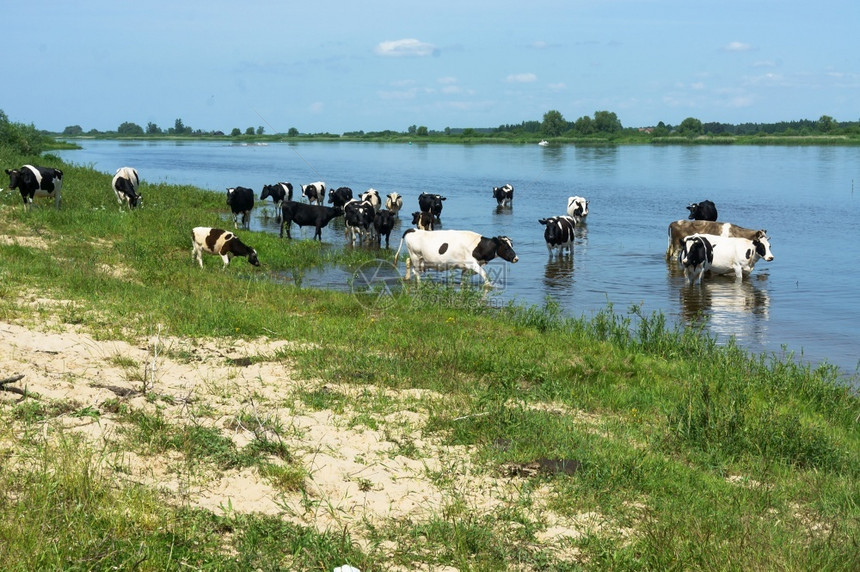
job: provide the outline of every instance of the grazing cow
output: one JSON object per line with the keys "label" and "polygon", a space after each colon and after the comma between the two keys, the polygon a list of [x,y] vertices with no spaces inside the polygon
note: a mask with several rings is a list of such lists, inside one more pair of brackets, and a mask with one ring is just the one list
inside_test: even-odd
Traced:
{"label": "grazing cow", "polygon": [[117,170],[112,182],[112,188],[121,207],[125,201],[130,209],[140,205],[142,198],[137,192],[139,184],[139,177],[137,172],[134,168],[128,167],[122,167]]}
{"label": "grazing cow", "polygon": [[386,242],[386,249],[389,249],[389,244],[390,234],[396,222],[395,213],[387,209],[382,209],[375,214],[373,224],[375,231],[377,242],[377,247],[381,247],[381,240],[384,235]]}
{"label": "grazing cow", "polygon": [[352,200],[345,205],[343,210],[344,214],[345,236],[349,240],[350,244],[354,245],[358,242],[364,243],[364,237],[372,234],[373,225],[375,214],[372,204],[368,201]]}
{"label": "grazing cow", "polygon": [[691,203],[687,208],[690,212],[688,219],[691,220],[717,221],[718,215],[715,204],[709,200],[705,200],[698,203]]}
{"label": "grazing cow", "polygon": [[59,209],[61,198],[61,193],[63,174],[61,170],[48,167],[33,166],[28,164],[18,169],[5,169],[6,174],[10,177],[10,189],[18,189],[26,206],[31,209],[34,196],[45,197],[43,196],[53,197],[55,201],[55,208]]}
{"label": "grazing cow", "polygon": [[567,209],[567,214],[575,220],[576,224],[580,224],[584,221],[588,214],[588,202],[584,197],[576,196],[572,196],[568,198]]}
{"label": "grazing cow", "polygon": [[417,229],[422,230],[426,230],[430,231],[434,230],[433,215],[430,213],[417,211],[412,213],[412,224],[416,226]]}
{"label": "grazing cow", "polygon": [[488,278],[483,268],[485,264],[498,256],[509,262],[516,263],[518,258],[508,237],[500,236],[489,238],[472,231],[454,230],[427,231],[412,229],[407,229],[404,234],[393,261],[396,265],[403,243],[407,245],[408,257],[406,261],[405,281],[410,279],[410,271],[414,266],[416,281],[420,282],[420,272],[427,268],[442,270],[460,268],[463,274],[468,270],[479,274],[489,287]]}
{"label": "grazing cow", "polygon": [[553,250],[556,250],[558,257],[562,257],[566,248],[568,254],[573,255],[573,244],[575,235],[574,231],[576,222],[573,217],[561,215],[538,220],[538,222],[546,227],[544,233],[547,249],[551,259],[553,256]]}
{"label": "grazing cow", "polygon": [[271,197],[274,205],[278,212],[279,212],[284,201],[292,200],[293,196],[293,187],[291,183],[287,182],[279,182],[273,185],[264,185],[259,199],[263,202],[266,198]]}
{"label": "grazing cow", "polygon": [[513,186],[509,184],[506,184],[501,187],[493,187],[493,198],[495,198],[499,207],[512,207],[512,205],[514,190]]}
{"label": "grazing cow", "polygon": [[339,187],[338,189],[329,189],[328,203],[332,204],[334,207],[343,208],[345,204],[353,199],[353,192],[351,188],[347,187]]}
{"label": "grazing cow", "polygon": [[392,212],[394,216],[399,216],[399,212],[403,205],[403,199],[401,195],[396,192],[392,192],[386,196],[385,207],[388,210]]}
{"label": "grazing cow", "polygon": [[421,193],[418,198],[419,202],[419,208],[421,212],[431,213],[436,222],[441,223],[440,217],[443,206],[441,202],[447,199],[439,194]]}
{"label": "grazing cow", "polygon": [[696,236],[710,243],[713,250],[709,270],[711,274],[729,274],[733,273],[738,281],[750,273],[759,259],[763,259],[768,262],[774,259],[770,247],[769,238],[760,230],[755,239],[750,239],[738,237],[729,237],[707,234],[695,234],[686,238],[685,243]]}
{"label": "grazing cow", "polygon": [[360,195],[360,200],[369,202],[372,206],[375,212],[379,211],[382,205],[380,196],[378,191],[372,188],[371,188],[366,191]]}
{"label": "grazing cow", "polygon": [[319,181],[305,185],[301,185],[302,193],[303,197],[307,198],[309,204],[316,204],[321,206],[325,195],[325,182],[320,181]]}
{"label": "grazing cow", "polygon": [[227,188],[227,203],[231,208],[233,214],[234,228],[238,228],[238,218],[240,214],[242,218],[242,228],[249,230],[250,216],[254,203],[254,193],[252,189],[239,186],[241,187]]}
{"label": "grazing cow", "polygon": [[682,219],[670,223],[668,230],[668,242],[666,254],[667,261],[673,259],[681,249],[684,238],[693,234],[711,234],[728,237],[739,237],[753,240],[759,233],[766,236],[767,230],[755,230],[742,227],[726,222],[690,220]]}
{"label": "grazing cow", "polygon": [[314,238],[321,240],[321,229],[326,226],[333,218],[344,215],[344,210],[336,207],[329,207],[317,205],[310,205],[293,201],[285,201],[282,206],[282,220],[280,230],[280,237],[283,237],[285,226],[287,231],[287,237],[291,239],[291,235],[290,231],[291,223],[295,222],[300,228],[304,226],[315,226]]}
{"label": "grazing cow", "polygon": [[679,255],[679,262],[683,269],[686,281],[689,285],[700,284],[704,273],[711,267],[714,257],[714,251],[713,246],[709,240],[703,236],[698,234],[694,234],[684,239],[682,249]]}
{"label": "grazing cow", "polygon": [[254,266],[261,266],[255,250],[242,242],[239,238],[230,231],[206,227],[195,227],[192,231],[192,261],[197,260],[203,269],[202,253],[217,255],[221,256],[225,269],[229,264],[232,256],[247,257],[249,263]]}

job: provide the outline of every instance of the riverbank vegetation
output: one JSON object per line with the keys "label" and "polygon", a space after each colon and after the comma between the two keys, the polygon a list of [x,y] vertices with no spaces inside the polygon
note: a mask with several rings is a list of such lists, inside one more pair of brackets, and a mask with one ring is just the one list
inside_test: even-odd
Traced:
{"label": "riverbank vegetation", "polygon": [[[42,203],[27,211],[16,193],[0,192],[0,313],[4,325],[57,333],[84,332],[92,342],[118,340],[146,350],[144,358],[93,351],[101,365],[79,373],[59,373],[54,382],[72,389],[59,396],[0,394],[0,568],[6,570],[67,569],[329,570],[346,563],[368,570],[665,570],[710,569],[857,570],[860,563],[860,398],[834,367],[808,367],[787,356],[751,356],[732,344],[720,346],[696,329],[671,329],[663,316],[610,307],[591,319],[566,317],[549,299],[543,306],[496,305],[483,290],[440,285],[361,294],[302,288],[301,273],[322,264],[356,269],[392,254],[239,231],[264,262],[259,270],[237,258],[224,270],[216,257],[208,257],[202,270],[191,262],[190,228],[199,225],[224,226],[228,221],[223,195],[188,186],[142,183],[145,208],[130,212],[117,207],[107,174],[29,151],[37,147],[2,141],[0,160],[6,168],[27,163],[59,166],[65,173],[62,209]],[[378,436],[378,458],[367,452],[347,459],[361,470],[338,475],[341,488],[327,490],[315,485],[327,475],[315,460],[344,452],[320,448],[321,436],[302,430],[299,420],[315,415],[337,420],[333,430]],[[237,474],[266,484],[277,510],[267,513],[238,510],[226,496],[214,507],[198,503],[200,485]],[[336,507],[348,495],[368,495],[402,481],[434,491],[408,512],[340,514]],[[128,372],[112,398],[82,401],[77,393],[101,384],[109,368]],[[201,373],[201,382],[186,393],[177,393],[166,358]],[[250,340],[287,343],[282,348],[237,358],[228,351]],[[257,379],[259,390],[235,383],[240,369],[260,365],[281,374]],[[139,478],[127,460],[133,456],[146,466],[172,466],[160,482]],[[397,480],[375,481],[377,472],[398,464],[421,467]],[[111,429],[95,438],[68,428],[81,418]],[[161,336],[177,341],[160,349],[150,341]],[[220,349],[202,358],[207,343]]]}
{"label": "riverbank vegetation", "polygon": [[860,121],[838,121],[826,114],[815,120],[806,119],[768,123],[729,124],[718,122],[704,122],[694,117],[688,117],[675,126],[659,121],[656,125],[641,127],[624,127],[616,113],[603,110],[568,122],[558,110],[550,110],[539,120],[524,121],[517,124],[504,124],[494,128],[469,127],[434,130],[422,125],[412,125],[404,130],[356,131],[340,133],[307,133],[293,127],[284,133],[267,133],[265,126],[233,128],[228,131],[196,129],[186,125],[181,118],[176,119],[174,126],[165,129],[151,122],[144,127],[132,122],[124,122],[114,131],[103,132],[93,129],[86,131],[79,125],[67,126],[62,133],[48,134],[58,139],[93,138],[201,138],[242,142],[267,142],[321,140],[448,143],[536,143],[543,140],[553,144],[603,145],[608,144],[742,144],[765,145],[860,145]]}

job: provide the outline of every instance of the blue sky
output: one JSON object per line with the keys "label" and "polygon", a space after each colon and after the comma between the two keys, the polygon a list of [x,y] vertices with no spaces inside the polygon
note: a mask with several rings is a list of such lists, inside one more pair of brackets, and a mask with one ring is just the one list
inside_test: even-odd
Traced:
{"label": "blue sky", "polygon": [[840,121],[860,121],[860,0],[573,0],[287,1],[104,1],[62,2],[6,0],[3,4],[3,44],[0,59],[5,76],[0,105],[12,121],[35,124],[36,128],[60,131],[69,125],[112,131],[125,121],[171,127],[177,118],[195,129],[227,131],[263,125],[267,133],[285,132],[293,126],[303,133],[396,130],[419,124],[438,131],[448,127],[490,127],[542,118],[546,110],[559,110],[568,121],[603,110],[615,112],[625,127],[680,123],[686,117],[731,123],[816,119],[826,114]]}

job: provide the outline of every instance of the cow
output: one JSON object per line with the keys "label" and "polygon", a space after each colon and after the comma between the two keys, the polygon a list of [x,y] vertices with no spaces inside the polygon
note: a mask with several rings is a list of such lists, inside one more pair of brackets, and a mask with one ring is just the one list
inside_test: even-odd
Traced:
{"label": "cow", "polygon": [[139,206],[143,197],[137,193],[139,182],[139,177],[136,169],[129,167],[122,167],[117,169],[112,181],[112,187],[117,199],[118,203],[122,206],[124,202],[128,205],[129,209]]}
{"label": "cow", "polygon": [[351,188],[347,187],[339,187],[338,189],[329,189],[328,202],[335,207],[343,208],[346,203],[353,199],[353,192]]}
{"label": "cow", "polygon": [[575,234],[574,230],[576,225],[575,221],[573,217],[561,215],[541,219],[537,222],[545,226],[544,235],[550,259],[553,257],[553,251],[556,250],[558,257],[563,256],[565,249],[571,257],[573,254],[573,245]]}
{"label": "cow", "polygon": [[260,200],[263,201],[267,198],[271,197],[276,210],[279,212],[284,201],[292,200],[293,196],[293,185],[288,182],[279,182],[272,185],[263,185]]}
{"label": "cow", "polygon": [[426,230],[430,231],[434,230],[433,214],[429,213],[417,211],[412,213],[412,224],[416,226],[417,229],[422,230]]}
{"label": "cow", "polygon": [[584,197],[576,196],[572,196],[568,198],[567,209],[567,215],[573,218],[577,224],[583,223],[588,214],[588,202]]}
{"label": "cow", "polygon": [[63,172],[58,169],[47,167],[33,166],[28,164],[18,169],[5,169],[6,174],[10,177],[10,189],[18,189],[24,202],[28,209],[32,207],[34,196],[45,197],[43,196],[53,197],[55,202],[55,208],[59,209],[61,201],[61,193]]}
{"label": "cow", "polygon": [[698,203],[692,203],[686,207],[690,212],[688,219],[691,220],[717,221],[718,215],[715,204],[709,200],[705,200]]}
{"label": "cow", "polygon": [[666,260],[672,260],[681,249],[684,238],[693,234],[711,234],[729,237],[739,237],[753,240],[759,233],[766,236],[767,230],[755,230],[738,226],[727,222],[709,221],[701,221],[682,219],[670,223],[668,227],[668,242],[666,254]]}
{"label": "cow", "polygon": [[714,251],[712,243],[702,235],[694,234],[683,239],[683,246],[679,255],[679,263],[683,268],[685,279],[689,285],[693,285],[700,284],[704,273],[711,267],[714,257]]}
{"label": "cow", "polygon": [[344,216],[345,235],[350,244],[354,245],[358,242],[364,243],[364,237],[372,234],[375,211],[372,205],[369,201],[361,200],[352,200],[345,205],[343,210]]}
{"label": "cow", "polygon": [[399,212],[403,205],[403,199],[401,195],[396,192],[392,192],[387,195],[385,203],[385,209],[391,211],[394,216],[399,216]]}
{"label": "cow", "polygon": [[234,229],[239,227],[238,219],[241,214],[243,229],[249,229],[250,221],[250,216],[254,203],[254,192],[252,189],[239,186],[226,189],[227,195],[227,203],[231,208],[234,224]]}
{"label": "cow", "polygon": [[493,187],[493,198],[495,198],[499,207],[512,207],[512,205],[514,190],[513,186],[509,184],[506,184],[500,187]]}
{"label": "cow", "polygon": [[772,261],[774,257],[770,248],[769,238],[760,230],[755,239],[750,239],[738,237],[730,237],[708,234],[693,234],[685,239],[685,243],[691,239],[698,238],[708,242],[712,248],[712,254],[709,271],[712,274],[734,274],[736,279],[740,280],[745,276],[750,274],[758,260]]}
{"label": "cow", "polygon": [[333,218],[344,215],[344,210],[336,207],[329,207],[317,205],[310,205],[294,201],[285,201],[282,206],[282,220],[280,228],[280,237],[283,238],[285,227],[287,231],[287,237],[291,240],[291,235],[290,231],[291,223],[295,222],[300,228],[304,226],[315,226],[314,238],[321,240],[321,229],[325,227]]}
{"label": "cow", "polygon": [[442,201],[446,201],[446,197],[438,194],[422,193],[418,197],[420,211],[432,214],[435,222],[441,223],[440,217],[443,206]]}
{"label": "cow", "polygon": [[371,188],[366,191],[360,195],[360,200],[369,202],[372,206],[374,210],[374,213],[380,210],[381,206],[381,199],[379,193],[376,189]]}
{"label": "cow", "polygon": [[374,217],[373,224],[375,231],[377,243],[377,247],[381,248],[381,240],[384,235],[386,242],[386,249],[389,249],[389,244],[390,234],[395,224],[396,220],[395,213],[388,209],[382,209],[377,212]]}
{"label": "cow", "polygon": [[203,269],[202,253],[217,255],[221,256],[224,264],[223,268],[227,268],[232,256],[247,257],[249,263],[254,266],[261,266],[255,250],[241,241],[236,235],[229,231],[210,227],[194,227],[192,231],[192,262],[197,261]]}
{"label": "cow", "polygon": [[402,248],[406,244],[407,252],[405,281],[410,279],[410,271],[414,266],[416,282],[420,282],[420,273],[426,268],[441,270],[460,268],[463,275],[468,270],[480,275],[487,287],[491,285],[482,266],[497,257],[515,264],[518,258],[513,248],[512,242],[507,236],[485,237],[476,232],[461,230],[426,231],[408,228],[404,233],[394,259],[395,266]]}
{"label": "cow", "polygon": [[307,198],[309,204],[322,205],[323,198],[325,197],[325,182],[320,181],[319,181],[305,185],[301,185],[302,193],[303,197]]}

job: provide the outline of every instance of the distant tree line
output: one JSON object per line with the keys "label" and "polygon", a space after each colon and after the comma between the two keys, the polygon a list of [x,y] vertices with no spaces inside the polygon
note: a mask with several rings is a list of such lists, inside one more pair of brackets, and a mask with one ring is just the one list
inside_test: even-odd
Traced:
{"label": "distant tree line", "polygon": [[[439,138],[452,137],[460,139],[486,138],[511,140],[545,138],[617,140],[634,138],[639,140],[666,137],[740,137],[773,135],[788,136],[827,135],[847,135],[860,136],[860,121],[840,122],[824,114],[817,120],[805,119],[772,123],[751,123],[733,124],[717,122],[704,122],[694,117],[687,117],[677,125],[660,122],[653,126],[625,128],[616,113],[606,110],[599,110],[571,121],[565,119],[559,110],[550,110],[545,113],[542,120],[530,120],[515,124],[503,124],[496,127],[446,127],[442,130],[433,130],[424,125],[412,124],[404,131],[391,130],[375,131],[348,131],[341,135],[326,133],[301,133],[294,126],[286,133],[286,137],[315,137],[371,139],[422,138]],[[157,136],[226,137],[256,137],[267,135],[263,126],[231,129],[228,136],[221,130],[209,131],[190,128],[179,117],[171,128],[164,129],[150,121],[145,127],[133,122],[122,122],[115,131],[100,132],[94,128],[86,132],[78,125],[67,126],[61,134],[67,136],[131,136],[136,137]],[[284,134],[270,134],[269,137],[283,137]]]}

